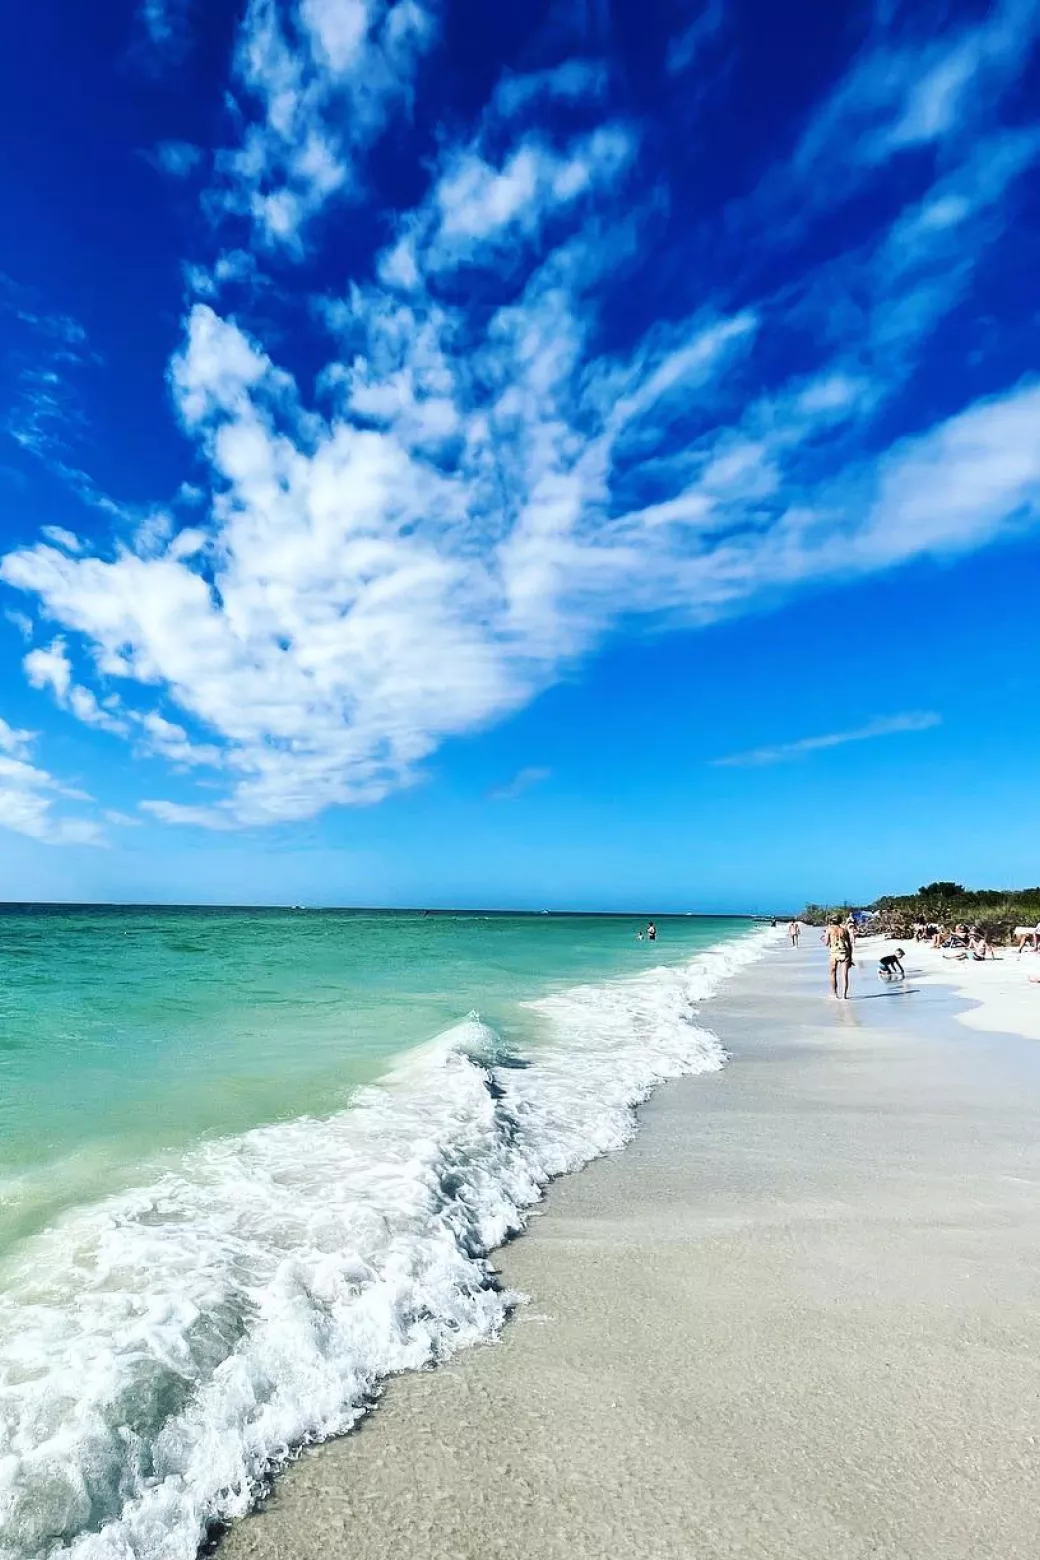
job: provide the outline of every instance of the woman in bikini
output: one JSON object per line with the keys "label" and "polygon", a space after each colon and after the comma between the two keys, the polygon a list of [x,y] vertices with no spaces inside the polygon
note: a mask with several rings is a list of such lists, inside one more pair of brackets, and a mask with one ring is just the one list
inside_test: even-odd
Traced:
{"label": "woman in bikini", "polygon": [[[833,996],[848,1000],[849,973],[853,964],[852,951],[852,940],[847,925],[836,915],[826,931],[826,940],[829,956],[831,987]],[[839,992],[839,976],[841,987]]]}

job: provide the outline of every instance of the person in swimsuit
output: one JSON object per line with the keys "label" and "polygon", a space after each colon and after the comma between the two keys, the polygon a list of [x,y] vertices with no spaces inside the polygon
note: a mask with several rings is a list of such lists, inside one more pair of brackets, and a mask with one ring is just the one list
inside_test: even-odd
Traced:
{"label": "person in swimsuit", "polygon": [[972,928],[970,933],[969,948],[974,959],[983,961],[989,958],[994,960],[998,957],[983,932],[976,928]]}
{"label": "person in swimsuit", "polygon": [[788,933],[792,947],[796,947],[799,945],[801,928],[799,921],[795,920],[790,923]]}
{"label": "person in swimsuit", "polygon": [[833,996],[848,1000],[849,973],[853,963],[852,952],[852,940],[847,926],[840,916],[836,915],[827,929],[825,939],[828,946],[831,987]]}
{"label": "person in swimsuit", "polygon": [[648,941],[656,941],[657,934],[655,924],[652,920],[648,925],[646,934]]}
{"label": "person in swimsuit", "polygon": [[878,978],[886,981],[905,980],[905,970],[901,962],[904,955],[903,948],[897,948],[896,952],[879,958],[878,965]]}

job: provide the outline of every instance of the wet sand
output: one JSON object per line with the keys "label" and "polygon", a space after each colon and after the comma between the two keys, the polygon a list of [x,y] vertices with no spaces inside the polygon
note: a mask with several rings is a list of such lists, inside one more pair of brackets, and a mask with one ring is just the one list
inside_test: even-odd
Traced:
{"label": "wet sand", "polygon": [[222,1546],[222,1560],[390,1560],[868,1560],[1008,1560],[1040,1553],[1040,1049],[1034,1041],[977,1031],[957,1022],[966,1005],[947,988],[914,982],[889,992],[859,969],[849,1005],[825,996],[826,971],[815,940],[795,954],[784,947],[735,979],[701,1014],[732,1054],[725,1071],[663,1088],[642,1112],[642,1131],[632,1147],[554,1186],[530,1233],[498,1255],[504,1282],[530,1296],[498,1343],[467,1352],[442,1369],[396,1380],[360,1432],[307,1453],[280,1478],[266,1509],[236,1526]]}

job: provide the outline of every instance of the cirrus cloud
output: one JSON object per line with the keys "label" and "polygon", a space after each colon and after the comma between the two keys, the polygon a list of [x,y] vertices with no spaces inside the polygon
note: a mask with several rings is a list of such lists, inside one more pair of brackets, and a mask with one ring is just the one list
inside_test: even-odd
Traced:
{"label": "cirrus cloud", "polygon": [[[935,333],[968,296],[985,257],[1003,238],[1039,143],[1037,126],[999,123],[1000,96],[1023,71],[1038,13],[1031,0],[1006,0],[994,15],[948,40],[874,34],[787,157],[726,218],[741,253],[673,303],[640,312],[667,193],[653,187],[639,125],[611,111],[608,73],[591,64],[503,78],[473,126],[443,134],[415,205],[381,212],[386,237],[335,294],[325,284],[308,300],[320,373],[303,373],[268,314],[238,317],[220,300],[245,277],[255,297],[258,259],[235,246],[198,275],[168,379],[178,417],[198,456],[202,490],[184,527],[165,515],[127,541],[77,549],[55,531],[0,561],[0,577],[58,626],[58,638],[26,659],[26,673],[84,721],[96,710],[143,751],[213,773],[200,795],[147,798],[145,810],[170,823],[226,829],[308,817],[328,806],[371,802],[416,781],[437,745],[515,712],[617,628],[638,619],[696,626],[795,591],[982,546],[1040,521],[1040,383],[1020,378],[919,421],[905,398]],[[210,208],[253,224],[258,255],[277,247],[304,262],[318,212],[358,191],[360,160],[395,113],[406,114],[419,59],[434,39],[431,13],[410,3],[251,0],[238,38],[242,139],[220,162]],[[794,282],[748,290],[747,229],[768,219],[788,247],[838,214],[832,233]],[[924,153],[871,228],[846,238],[846,185],[874,179],[911,144]],[[875,727],[758,752],[777,755],[886,733]],[[74,639],[84,670],[77,682],[60,668]],[[899,435],[878,431],[897,403]]]}
{"label": "cirrus cloud", "polygon": [[811,754],[854,743],[890,736],[929,730],[941,724],[941,716],[934,712],[918,712],[878,718],[851,730],[814,736],[747,751],[712,760],[715,767],[763,767],[785,762]]}
{"label": "cirrus cloud", "polygon": [[14,728],[0,717],[0,826],[48,844],[97,846],[104,843],[103,830],[97,821],[88,817],[70,816],[60,809],[60,800],[91,801],[88,796],[76,788],[67,786],[31,761],[35,739],[34,733]]}

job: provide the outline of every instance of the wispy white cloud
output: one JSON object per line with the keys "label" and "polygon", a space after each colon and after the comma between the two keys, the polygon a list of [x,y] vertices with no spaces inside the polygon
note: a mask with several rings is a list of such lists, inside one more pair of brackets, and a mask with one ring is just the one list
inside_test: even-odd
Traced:
{"label": "wispy white cloud", "polygon": [[201,805],[180,804],[161,799],[150,799],[140,802],[141,810],[160,821],[180,826],[197,827],[215,831],[230,831],[236,828],[236,822],[229,810]]}
{"label": "wispy white cloud", "polygon": [[14,728],[0,717],[0,827],[51,844],[78,845],[100,845],[105,842],[101,826],[93,819],[68,815],[58,810],[60,799],[89,800],[82,792],[62,784],[46,771],[36,766],[31,760],[35,738],[33,733]]}
{"label": "wispy white cloud", "polygon": [[786,762],[813,753],[831,749],[851,743],[889,736],[928,730],[941,724],[941,716],[933,712],[918,712],[879,718],[852,730],[815,736],[719,758],[711,762],[717,767],[760,767]]}
{"label": "wispy white cloud", "polygon": [[[263,242],[292,254],[303,254],[307,224],[333,198],[358,194],[358,163],[385,127],[392,111],[408,107],[415,69],[437,32],[433,7],[414,0],[290,0],[249,0],[237,43],[236,72],[247,117],[241,144],[220,154],[216,163],[223,180],[213,198],[212,208],[250,217]],[[259,108],[257,116],[248,115],[248,104]]]}
{"label": "wispy white cloud", "polygon": [[191,0],[141,0],[137,14],[143,42],[152,60],[177,62],[182,59],[190,44],[190,16]]}
{"label": "wispy white cloud", "polygon": [[37,689],[49,689],[59,705],[67,710],[84,724],[120,736],[126,736],[129,731],[128,722],[101,706],[93,690],[73,681],[72,665],[67,653],[65,640],[59,636],[46,648],[35,648],[24,657],[23,668],[30,685]]}
{"label": "wispy white cloud", "polygon": [[708,46],[721,33],[726,21],[726,7],[723,0],[706,0],[690,23],[671,40],[666,55],[666,68],[670,74],[677,75],[685,73],[693,68]]}
{"label": "wispy white cloud", "polygon": [[28,643],[32,641],[34,630],[33,619],[25,613],[13,609],[5,611],[4,616],[17,631],[23,640]]}
{"label": "wispy white cloud", "polygon": [[[84,502],[114,515],[117,509],[83,468],[83,451],[89,430],[81,392],[85,371],[98,368],[102,360],[89,344],[84,326],[67,314],[41,308],[33,292],[0,273],[0,320],[6,315],[8,363],[14,388],[0,418],[0,428],[27,454],[36,458]],[[55,531],[69,538],[73,534],[57,527]]]}
{"label": "wispy white cloud", "polygon": [[607,126],[575,139],[561,156],[537,137],[525,137],[499,168],[490,164],[471,146],[453,156],[434,187],[432,204],[434,215],[423,258],[428,271],[454,268],[506,240],[514,244],[519,236],[535,237],[546,219],[560,207],[567,207],[601,186],[615,182],[633,156],[633,137],[619,126]]}
{"label": "wispy white cloud", "polygon": [[79,538],[72,532],[65,528],[55,525],[43,525],[40,533],[49,541],[66,551],[75,554],[82,552],[82,544]]}
{"label": "wispy white cloud", "polygon": [[199,766],[220,768],[223,761],[221,750],[216,745],[193,743],[186,730],[178,724],[170,721],[155,711],[134,716],[144,734],[144,750],[163,758],[175,765],[190,768]]}
{"label": "wispy white cloud", "polygon": [[[798,588],[974,548],[1040,522],[1040,384],[1026,379],[886,443],[875,434],[877,413],[906,385],[936,324],[962,297],[985,246],[997,242],[1033,152],[1032,131],[996,129],[982,109],[1024,54],[986,19],[951,41],[873,39],[777,177],[768,176],[747,211],[825,210],[823,173],[864,178],[913,134],[945,149],[870,241],[842,247],[786,292],[727,306],[717,294],[622,339],[602,327],[650,230],[638,128],[610,117],[608,79],[590,65],[506,80],[472,130],[443,140],[421,199],[397,218],[367,277],[315,305],[329,356],[313,394],[280,361],[279,337],[248,330],[222,300],[256,286],[256,260],[230,249],[201,276],[169,378],[178,413],[208,480],[185,523],[173,510],[148,516],[131,543],[76,551],[68,535],[51,535],[2,559],[0,578],[32,596],[61,633],[25,670],[81,720],[72,689],[82,686],[135,747],[182,767],[211,767],[210,789],[187,799],[149,798],[144,810],[166,822],[225,829],[307,817],[330,805],[368,803],[417,780],[438,744],[517,710],[617,626],[638,616],[699,625]],[[262,239],[303,252],[310,218],[354,184],[358,159],[406,98],[433,23],[415,5],[250,2],[238,46],[245,129],[221,168],[220,200],[258,225]],[[760,752],[782,756],[914,726],[873,727]],[[544,103],[565,107],[566,130],[531,127]],[[946,61],[975,60],[933,80],[931,108],[917,90]],[[370,75],[374,89],[355,125],[348,112]],[[73,635],[81,671],[61,685]],[[887,86],[876,73],[890,55],[899,65]],[[143,693],[165,713],[134,710]]]}
{"label": "wispy white cloud", "polygon": [[133,737],[139,754],[163,758],[178,768],[222,767],[223,754],[216,745],[192,741],[184,727],[156,712],[126,708],[116,695],[108,694],[102,704],[91,689],[74,679],[72,662],[64,638],[59,635],[48,647],[31,650],[23,659],[23,668],[30,686],[50,692],[59,706],[85,725],[125,738]]}
{"label": "wispy white cloud", "polygon": [[491,114],[510,118],[521,112],[527,112],[547,99],[556,102],[585,102],[604,98],[609,82],[609,73],[602,61],[572,58],[553,68],[521,74],[506,71],[494,90],[490,106]]}
{"label": "wispy white cloud", "polygon": [[1002,97],[1026,71],[1040,24],[1040,0],[999,0],[982,16],[955,26],[937,27],[933,13],[891,15],[900,8],[877,4],[870,32],[856,59],[810,116],[789,158],[779,159],[751,196],[736,207],[732,215],[749,237],[768,230],[770,253],[785,244],[794,245],[833,209],[846,204],[899,160],[929,155],[952,162],[964,158],[979,135],[992,127]]}
{"label": "wispy white cloud", "polygon": [[498,801],[512,801],[551,777],[551,772],[547,767],[529,766],[520,769],[510,781],[494,789],[489,793],[490,799]]}
{"label": "wispy white cloud", "polygon": [[170,139],[159,142],[147,155],[148,160],[162,172],[175,179],[186,179],[198,169],[203,160],[203,153],[200,147],[184,140]]}
{"label": "wispy white cloud", "polygon": [[899,35],[878,23],[857,61],[815,113],[796,151],[795,168],[800,172],[845,158],[866,167],[880,163],[907,149],[955,139],[971,143],[981,115],[1020,72],[1030,52],[1040,10],[1037,0],[997,0],[982,20],[965,21],[959,29],[934,29],[925,17]]}

